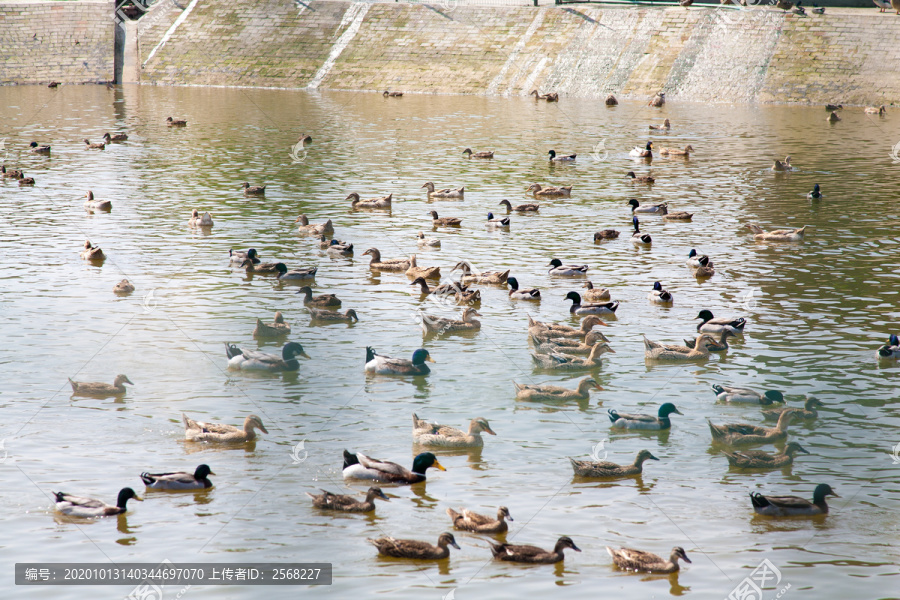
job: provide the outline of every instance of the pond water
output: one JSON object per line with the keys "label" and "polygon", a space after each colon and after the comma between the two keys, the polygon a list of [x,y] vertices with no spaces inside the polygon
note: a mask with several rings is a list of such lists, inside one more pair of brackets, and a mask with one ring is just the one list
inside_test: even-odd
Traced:
{"label": "pond water", "polygon": [[[613,109],[593,101],[424,96],[195,88],[64,86],[0,88],[4,161],[38,180],[33,189],[0,182],[0,290],[3,378],[2,547],[4,596],[64,599],[125,597],[129,587],[13,587],[14,561],[149,562],[332,562],[335,584],[307,592],[322,597],[501,598],[519,595],[577,598],[726,597],[765,559],[781,573],[763,594],[837,598],[900,598],[900,464],[891,457],[900,442],[897,363],[878,363],[874,350],[899,329],[897,166],[889,155],[900,134],[897,116],[874,117],[849,107],[834,126],[820,107],[668,105],[658,110],[627,100]],[[565,295],[584,281],[548,276],[550,258],[590,266],[589,278],[622,304],[603,330],[614,350],[594,374],[603,387],[587,402],[553,405],[516,401],[512,381],[572,385],[583,376],[534,370],[526,318],[571,323]],[[411,414],[457,427],[484,416],[496,433],[476,452],[436,452],[446,471],[429,471],[427,484],[384,488],[393,497],[369,516],[330,514],[314,509],[304,492],[367,489],[341,480],[343,448],[410,466]],[[483,285],[479,334],[424,339],[416,322],[418,310],[445,317],[459,314],[421,299],[404,274],[370,272],[364,250],[375,246],[389,259],[416,253],[417,232],[442,239],[442,248],[417,251],[420,266],[438,265],[445,277],[460,259],[483,269],[510,269],[523,286],[541,288],[541,303],[512,302],[503,288]],[[765,472],[737,472],[711,443],[707,421],[763,423],[759,407],[716,404],[711,383],[783,390],[791,406],[812,394],[826,405],[816,421],[791,425],[789,437],[810,451],[789,468]],[[449,561],[418,563],[379,558],[367,539],[386,535],[433,541],[451,526],[445,508],[460,506],[491,514],[504,504],[515,519],[506,540],[551,548],[560,535],[570,535],[581,549],[553,567],[493,562],[484,537],[459,531]],[[181,494],[147,492],[123,517],[72,523],[54,514],[51,489],[113,501],[124,485],[144,494],[139,473],[193,469],[202,462],[212,466],[212,491]],[[315,293],[333,292],[360,315],[357,325],[312,326],[296,287],[229,267],[228,249],[251,248],[290,267],[318,266]],[[269,322],[279,309],[310,357],[295,374],[253,374],[226,370],[225,342],[260,348],[251,335],[257,317]],[[641,337],[673,344],[691,336],[700,309],[749,321],[728,353],[697,364],[667,365],[645,362]],[[838,494],[826,518],[774,520],[753,514],[748,492],[810,496],[818,483],[830,483]],[[258,414],[270,432],[252,445],[226,449],[184,442],[181,416],[239,425],[248,413]],[[638,576],[613,569],[605,545],[634,547],[666,555],[681,545],[693,562],[673,576]],[[574,186],[570,198],[540,200],[539,214],[513,216],[510,231],[490,231],[483,222],[503,198],[522,204],[530,183]],[[569,456],[627,463],[644,447],[661,460],[647,463],[643,477],[610,482],[573,479]],[[437,362],[422,380],[365,376],[365,347],[406,359],[423,345]],[[672,402],[683,412],[663,434],[612,432],[606,410],[654,413],[661,402]],[[631,244],[631,197],[696,213],[688,224],[644,216],[640,226],[655,240],[648,250]],[[294,225],[301,212],[317,223],[332,219],[336,237],[356,245],[354,258],[329,257]],[[110,382],[120,372],[135,382],[122,400],[71,397],[67,379]],[[297,588],[194,586],[187,598],[294,598]],[[650,166],[627,155],[650,138],[660,147],[695,147],[691,160],[654,158]],[[746,223],[769,229],[809,226],[803,243],[754,242]],[[346,196],[354,190],[366,198],[394,193],[391,211],[352,211]],[[692,247],[714,260],[716,276],[697,282],[684,263]],[[422,184],[466,188],[465,201],[427,201]],[[129,140],[97,152],[84,147],[107,131],[127,131]],[[88,214],[81,205],[88,189],[113,203],[112,212]],[[187,228],[191,208],[211,212],[216,225],[207,233]],[[98,267],[78,258],[85,238],[99,245],[109,257]],[[675,295],[673,307],[653,306],[646,297],[655,280]],[[461,228],[431,230],[430,211],[463,218]],[[547,163],[550,148],[579,155],[571,166]],[[776,175],[771,160],[790,154],[797,171]],[[609,227],[623,232],[618,240],[593,244],[593,232]],[[463,148],[495,150],[492,161],[465,160]],[[53,145],[50,159],[24,151],[31,140]],[[115,296],[111,288],[126,277],[138,288],[128,297]],[[652,188],[625,179],[628,170],[657,177]],[[267,184],[265,198],[246,198],[239,186]],[[672,131],[648,135],[648,125],[669,117]],[[300,132],[312,135],[312,144],[291,152]],[[826,195],[820,202],[805,199],[816,182]],[[189,120],[184,129],[166,128],[167,116]]]}

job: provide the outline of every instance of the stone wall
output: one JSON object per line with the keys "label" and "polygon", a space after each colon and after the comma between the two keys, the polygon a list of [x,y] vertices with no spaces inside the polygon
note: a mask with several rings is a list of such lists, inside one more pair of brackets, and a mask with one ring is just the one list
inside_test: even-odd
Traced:
{"label": "stone wall", "polygon": [[114,2],[107,0],[83,0],[75,2],[52,2],[33,0],[2,0],[0,4],[0,84],[17,83],[47,83],[54,80],[63,83],[105,82],[114,80],[114,47],[115,41]]}

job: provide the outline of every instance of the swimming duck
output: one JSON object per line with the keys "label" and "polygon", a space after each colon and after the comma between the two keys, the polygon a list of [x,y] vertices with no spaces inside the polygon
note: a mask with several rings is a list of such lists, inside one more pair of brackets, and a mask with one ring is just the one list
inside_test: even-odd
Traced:
{"label": "swimming duck", "polygon": [[635,199],[630,199],[627,204],[631,206],[633,214],[650,214],[663,215],[667,214],[667,204],[665,203],[649,206],[641,206],[639,202]]}
{"label": "swimming duck", "polygon": [[495,156],[493,151],[483,151],[473,152],[470,148],[466,148],[463,152],[469,159],[473,158],[480,159],[491,159]]}
{"label": "swimming duck", "polygon": [[705,309],[700,311],[698,315],[695,319],[702,319],[702,323],[697,325],[697,331],[700,333],[719,333],[723,330],[731,331],[734,335],[738,335],[742,334],[747,321],[743,318],[732,319],[728,318],[716,318],[711,311]]}
{"label": "swimming duck", "polygon": [[786,156],[784,161],[775,160],[773,165],[772,170],[781,172],[786,171],[792,171],[793,169],[791,162],[791,156]]}
{"label": "swimming duck", "polygon": [[570,457],[569,459],[572,464],[575,475],[583,477],[602,478],[614,478],[638,475],[642,473],[643,463],[647,460],[660,460],[647,450],[641,450],[637,455],[632,465],[621,465],[607,461],[582,461],[576,460]]}
{"label": "swimming duck", "polygon": [[572,300],[573,304],[570,307],[569,312],[574,315],[609,314],[615,314],[619,305],[619,301],[614,301],[607,303],[582,303],[581,295],[577,292],[572,291],[567,293],[564,299]]}
{"label": "swimming duck", "polygon": [[427,189],[427,195],[432,198],[457,198],[461,199],[464,198],[465,189],[464,186],[456,189],[448,188],[437,190],[432,182],[428,182],[421,187]]}
{"label": "swimming duck", "polygon": [[[866,107],[864,111],[866,115],[867,114],[877,114],[882,117],[886,112],[885,106],[882,105],[878,107]],[[898,10],[898,14],[900,14],[900,10]]]}
{"label": "swimming duck", "polygon": [[104,210],[109,211],[113,207],[110,200],[96,200],[92,191],[89,189],[86,195],[85,194],[86,200],[84,204],[84,208],[90,210]]}
{"label": "swimming duck", "polygon": [[124,385],[126,383],[134,385],[127,376],[123,374],[116,375],[113,385],[97,382],[78,382],[68,379],[73,391],[73,395],[85,396],[89,396],[101,398],[112,396],[124,395],[127,390]]}
{"label": "swimming duck", "polygon": [[20,170],[8,170],[3,164],[0,168],[0,172],[2,172],[2,179],[20,179],[24,177],[24,172]]}
{"label": "swimming duck", "polygon": [[483,284],[506,285],[508,282],[510,270],[502,271],[487,271],[475,272],[467,261],[461,261],[455,265],[454,270],[462,270],[461,281],[466,284],[476,283]]}
{"label": "swimming duck", "polygon": [[183,413],[183,422],[185,429],[185,439],[194,442],[211,442],[224,443],[247,442],[256,439],[256,430],[258,429],[264,433],[269,434],[259,417],[253,413],[245,417],[242,428],[224,424],[200,422],[189,418]]}
{"label": "swimming duck", "polygon": [[828,484],[819,484],[815,489],[812,502],[796,496],[765,496],[757,492],[750,492],[751,501],[755,512],[762,515],[775,516],[803,516],[827,514],[829,509],[826,502],[826,496],[839,497]]}
{"label": "swimming duck", "polygon": [[372,257],[369,265],[370,269],[395,272],[408,270],[411,262],[407,259],[393,259],[383,260],[380,251],[376,248],[370,248],[363,253],[363,256],[368,255]]}
{"label": "swimming duck", "polygon": [[645,148],[635,147],[629,152],[629,156],[637,158],[652,158],[652,142],[647,141]]}
{"label": "swimming duck", "polygon": [[558,93],[551,93],[541,94],[535,89],[528,95],[534,95],[536,100],[544,100],[548,102],[558,102]]}
{"label": "swimming duck", "polygon": [[813,396],[808,396],[805,401],[803,409],[788,407],[782,407],[764,410],[762,412],[764,419],[770,421],[777,421],[781,414],[786,411],[793,411],[795,419],[814,419],[818,417],[818,413],[815,407],[821,407],[825,405],[822,402]]}
{"label": "swimming duck", "polygon": [[280,275],[281,271],[286,273],[288,270],[284,263],[263,263],[259,262],[255,263],[250,259],[245,259],[240,265],[240,267],[244,268],[247,274],[272,275]]}
{"label": "swimming duck", "polygon": [[30,186],[35,184],[36,182],[34,178],[30,177],[23,177],[19,179],[18,180],[18,185],[21,186]]}
{"label": "swimming duck", "polygon": [[731,466],[741,468],[778,468],[791,465],[797,452],[809,454],[798,442],[789,442],[785,447],[783,451],[776,454],[771,454],[763,451],[755,450],[729,453],[722,451]]}
{"label": "swimming duck", "polygon": [[658,92],[648,103],[649,106],[656,107],[662,107],[665,103],[665,94],[662,92]]}
{"label": "swimming duck", "polygon": [[671,125],[669,120],[670,119],[666,118],[662,125],[649,125],[649,130],[665,130],[667,131],[671,129]]}
{"label": "swimming duck", "polygon": [[[317,271],[317,267],[297,268],[288,270],[286,266],[282,263],[275,263],[274,267],[277,272],[277,279],[282,280],[305,280],[315,278]],[[264,265],[254,265],[247,260],[247,272],[252,273],[262,272],[259,269]]]}
{"label": "swimming duck", "polygon": [[684,149],[670,148],[663,148],[659,151],[661,156],[682,156],[685,158],[689,158],[691,153],[695,151],[691,145],[687,145]]}
{"label": "swimming duck", "polygon": [[504,199],[498,204],[506,207],[508,213],[513,211],[520,212],[537,212],[539,209],[539,204],[530,203],[522,204],[516,206],[512,206],[509,200]]}
{"label": "swimming duck", "polygon": [[311,288],[308,286],[302,286],[296,293],[305,295],[303,301],[304,305],[322,308],[327,307],[341,307],[341,301],[335,294],[324,294],[313,296]]}
{"label": "swimming duck", "polygon": [[166,490],[190,490],[205,489],[213,487],[212,483],[208,478],[209,475],[215,475],[205,463],[198,466],[193,474],[186,472],[176,472],[170,473],[152,474],[145,472],[139,475],[147,488]]}
{"label": "swimming duck", "polygon": [[450,508],[446,508],[446,512],[453,522],[454,528],[458,530],[489,534],[502,533],[508,531],[508,523],[504,520],[514,521],[507,507],[501,506],[498,510],[496,519],[461,508],[457,512]]}
{"label": "swimming duck", "polygon": [[424,233],[420,231],[417,236],[417,245],[420,247],[432,247],[441,248],[441,240],[434,238],[426,237]]}
{"label": "swimming duck", "polygon": [[320,509],[362,513],[371,512],[375,510],[375,498],[389,501],[389,498],[384,494],[380,488],[374,486],[369,488],[364,501],[361,501],[349,495],[333,494],[325,490],[320,490],[324,493],[315,495],[305,492],[313,501],[313,506]]}
{"label": "swimming duck", "polygon": [[[645,358],[653,360],[701,360],[709,357],[709,352],[727,350],[728,346],[725,340],[728,336],[735,335],[730,331],[722,331],[722,341],[717,343],[711,334],[701,334],[693,341],[683,346],[664,344],[648,340],[644,335]],[[701,350],[697,350],[699,344]]]}
{"label": "swimming duck", "polygon": [[366,347],[366,354],[365,371],[380,374],[410,375],[417,376],[430,374],[430,369],[424,362],[435,362],[431,357],[428,351],[420,348],[415,351],[412,356],[412,360],[396,358],[392,358],[376,354],[372,347]]}
{"label": "swimming duck", "polygon": [[265,195],[266,186],[252,186],[247,182],[243,182],[242,186],[244,194],[247,196],[261,196]]}
{"label": "swimming duck", "polygon": [[422,324],[423,329],[427,332],[447,333],[452,332],[464,332],[479,331],[482,323],[473,317],[483,316],[470,306],[463,309],[460,320],[436,317],[429,315],[423,315]]}
{"label": "swimming duck", "polygon": [[783,411],[779,417],[776,426],[773,428],[756,426],[742,423],[732,423],[717,425],[708,420],[708,423],[714,442],[735,446],[740,445],[758,445],[772,443],[783,440],[787,437],[787,428],[793,418],[793,411]]}
{"label": "swimming duck", "polygon": [[467,433],[453,427],[429,423],[413,414],[413,441],[417,444],[429,446],[452,447],[482,447],[484,442],[480,434],[484,432],[492,435],[497,435],[490,427],[487,420],[481,417],[471,420]]}
{"label": "swimming duck", "polygon": [[30,153],[49,155],[51,152],[51,145],[40,145],[36,142],[32,141],[29,146],[30,146]]}
{"label": "swimming duck", "polygon": [[454,217],[439,217],[437,212],[432,210],[430,213],[432,217],[433,225],[434,227],[443,226],[452,226],[456,227],[460,226],[462,219]]}
{"label": "swimming duck", "polygon": [[187,121],[182,119],[173,119],[171,116],[166,119],[167,126],[172,127],[184,127],[187,125]]}
{"label": "swimming duck", "polygon": [[604,229],[606,230],[601,230],[594,233],[594,238],[593,238],[595,242],[606,240],[617,239],[621,233],[619,231],[612,229]]}
{"label": "swimming duck", "polygon": [[689,253],[688,258],[686,262],[687,266],[694,268],[698,268],[702,266],[701,259],[706,258],[708,259],[708,256],[704,255],[699,255],[695,249],[691,249]]}
{"label": "swimming duck", "polygon": [[766,405],[770,405],[775,402],[784,403],[784,398],[782,392],[775,390],[768,390],[761,394],[751,389],[747,388],[725,386],[714,383],[711,387],[715,394],[717,401],[729,403],[744,403]]}
{"label": "swimming duck", "polygon": [[128,135],[125,133],[120,132],[120,133],[111,134],[108,132],[104,134],[103,138],[108,145],[108,143],[125,141],[128,139]]}
{"label": "swimming duck", "polygon": [[533,334],[547,333],[557,337],[585,339],[586,335],[592,330],[593,326],[598,325],[606,326],[605,322],[595,315],[590,315],[584,318],[579,327],[575,328],[568,325],[557,323],[551,323],[536,321],[529,314],[529,332]]}
{"label": "swimming duck", "polygon": [[550,162],[572,162],[576,160],[576,154],[561,155],[557,155],[555,150],[551,149],[548,152]]}
{"label": "swimming duck", "polygon": [[582,552],[568,536],[562,536],[558,540],[552,552],[531,545],[495,544],[488,540],[494,558],[503,561],[526,563],[553,564],[564,560],[564,549],[570,548],[578,552]]}
{"label": "swimming duck", "polygon": [[298,371],[300,362],[296,359],[297,355],[307,359],[311,358],[305,352],[301,344],[294,342],[289,342],[283,346],[281,357],[263,352],[246,350],[226,343],[226,355],[228,359],[228,368],[243,370],[254,370],[275,372],[280,371]]}
{"label": "swimming duck", "polygon": [[605,100],[605,105],[608,106],[614,106],[618,105],[618,101],[613,94],[609,94]]}
{"label": "swimming duck", "polygon": [[674,573],[680,570],[678,559],[683,560],[688,563],[692,562],[686,555],[685,549],[678,547],[673,547],[668,561],[659,556],[648,552],[627,548],[614,549],[606,547],[608,553],[612,556],[614,564],[621,569],[638,572],[657,573]]}
{"label": "swimming duck", "polygon": [[703,256],[698,260],[699,266],[692,269],[694,276],[699,279],[703,279],[711,277],[715,274],[714,266],[707,256]]}
{"label": "swimming duck", "polygon": [[353,248],[353,244],[333,239],[329,243],[325,250],[327,254],[331,255],[348,256],[352,256],[354,252]]}
{"label": "swimming duck", "polygon": [[201,216],[196,208],[192,210],[192,215],[188,222],[189,227],[212,227],[214,224],[211,214],[207,211]]}
{"label": "swimming duck", "polygon": [[690,213],[685,211],[678,211],[674,212],[668,212],[661,217],[667,221],[691,221],[694,213]]}
{"label": "swimming duck", "polygon": [[399,92],[395,91],[391,92],[386,90],[383,93],[383,97],[401,97],[403,96],[403,92]]}
{"label": "swimming duck", "polygon": [[653,303],[669,305],[673,304],[673,295],[668,291],[662,289],[661,283],[657,281],[654,283],[653,288],[648,295],[648,299]]}
{"label": "swimming duck", "polygon": [[117,515],[127,511],[127,500],[132,499],[143,501],[141,497],[136,494],[132,488],[127,487],[121,489],[118,495],[116,506],[108,505],[99,500],[71,495],[64,492],[52,492],[55,497],[55,509],[61,513],[69,516],[91,518]]}
{"label": "swimming duck", "polygon": [[106,257],[102,250],[98,246],[94,246],[86,239],[83,250],[80,255],[81,259],[92,261],[103,261]]}
{"label": "swimming duck", "polygon": [[900,338],[895,334],[891,334],[889,337],[888,343],[882,346],[878,349],[876,354],[879,359],[896,359],[900,358]]}
{"label": "swimming duck", "polygon": [[424,541],[404,539],[396,539],[389,537],[384,537],[376,539],[367,539],[367,541],[375,546],[382,555],[400,558],[407,558],[419,560],[439,560],[446,559],[449,555],[449,546],[460,549],[451,533],[446,532],[439,535],[436,547]]}
{"label": "swimming duck", "polygon": [[554,258],[549,264],[550,268],[548,272],[549,275],[564,276],[580,276],[585,274],[590,267],[587,265],[564,265],[560,259]]}
{"label": "swimming duck", "polygon": [[392,193],[383,197],[367,199],[361,200],[358,193],[355,192],[348,195],[345,199],[352,199],[351,206],[355,209],[372,209],[391,208],[392,202]]}
{"label": "swimming duck", "polygon": [[641,233],[639,229],[639,221],[636,215],[635,217],[634,215],[633,220],[634,231],[632,235],[631,240],[633,244],[638,245],[648,246],[652,244],[652,239],[650,235]]}
{"label": "swimming duck", "polygon": [[317,236],[333,234],[334,231],[331,219],[321,224],[310,224],[308,218],[302,214],[294,222],[300,222],[298,228],[299,232]]}
{"label": "swimming duck", "polygon": [[114,286],[113,291],[114,293],[123,295],[133,293],[135,290],[135,286],[128,281],[127,279],[123,279],[118,283]]}
{"label": "swimming duck", "polygon": [[589,302],[606,302],[610,300],[611,296],[608,288],[594,288],[592,282],[588,280],[581,286],[587,290],[583,293],[585,299]]}
{"label": "swimming duck", "polygon": [[251,248],[247,251],[233,250],[229,250],[230,263],[233,265],[242,266],[245,261],[249,261],[254,264],[258,264],[261,262],[255,249]]}
{"label": "swimming duck", "polygon": [[[511,288],[508,293],[509,298],[523,300],[535,300],[539,301],[541,298],[540,290],[533,288],[524,288],[520,289],[517,279],[514,277],[508,277],[506,281],[510,288]],[[464,276],[462,280],[466,280]]]}
{"label": "swimming duck", "polygon": [[419,285],[422,296],[433,295],[444,297],[455,295],[457,300],[468,299],[480,302],[480,292],[477,290],[469,290],[468,286],[456,281],[450,281],[439,285],[430,289],[425,279],[421,277],[418,277],[411,282],[411,285]]}
{"label": "swimming duck", "polygon": [[806,226],[802,228],[790,230],[791,229],[775,230],[767,232],[763,231],[757,224],[748,224],[747,226],[752,232],[756,240],[778,241],[791,242],[802,241],[804,237]]}
{"label": "swimming duck", "polygon": [[812,190],[807,195],[807,199],[813,200],[814,199],[822,199],[823,195],[820,190],[820,186],[817,182]]}
{"label": "swimming duck", "polygon": [[492,212],[488,212],[486,226],[489,228],[498,228],[507,229],[510,227],[511,219],[508,217],[501,217],[495,218]]}
{"label": "swimming duck", "polygon": [[430,279],[428,278],[439,279],[440,277],[440,267],[419,267],[417,264],[416,254],[411,254],[409,262],[409,267],[405,272],[406,275],[414,279],[419,278]]}
{"label": "swimming duck", "polygon": [[535,197],[569,197],[571,194],[572,186],[549,187],[543,188],[540,184],[532,183],[527,190],[532,192]]}
{"label": "swimming duck", "polygon": [[349,309],[342,313],[335,311],[310,307],[308,309],[312,321],[341,322],[346,322],[350,323],[360,321],[354,309]]}
{"label": "swimming duck", "polygon": [[[723,352],[729,350],[729,345],[727,342],[727,337],[735,335],[730,331],[723,329],[720,333],[719,341],[711,342],[708,338],[704,339],[704,342],[708,351],[713,352]],[[685,345],[686,348],[693,349],[696,347],[696,338],[694,339],[684,339]]]}
{"label": "swimming duck", "polygon": [[609,409],[608,412],[613,428],[624,429],[647,430],[666,430],[671,428],[670,414],[675,414],[684,415],[670,402],[666,402],[659,407],[657,416],[653,416],[644,414],[637,414],[619,413],[614,409]]}
{"label": "swimming duck", "polygon": [[425,481],[427,469],[433,467],[442,471],[446,470],[437,460],[434,454],[427,452],[418,454],[413,460],[412,471],[406,469],[398,464],[369,457],[361,453],[350,453],[346,448],[343,452],[343,477],[347,479],[370,480],[386,483],[405,484],[413,484]]}
{"label": "swimming duck", "polygon": [[561,338],[552,337],[552,334],[531,334],[531,338],[538,353],[547,354],[557,353],[577,355],[589,355],[596,343],[603,342],[610,342],[603,334],[598,331],[591,331],[585,336],[584,343],[577,339]]}
{"label": "swimming duck", "polygon": [[830,123],[834,123],[842,120],[837,114],[836,112],[831,112],[827,118],[826,120]]}
{"label": "swimming duck", "polygon": [[84,139],[84,143],[85,143],[88,149],[94,149],[103,150],[105,147],[105,143],[102,142],[98,143],[91,143],[88,139]]}
{"label": "swimming duck", "polygon": [[636,176],[633,171],[629,171],[625,176],[631,178],[632,183],[642,183],[651,184],[655,182],[655,178],[651,175]]}
{"label": "swimming duck", "polygon": [[532,353],[532,359],[539,368],[555,370],[593,370],[602,366],[601,355],[607,352],[612,353],[616,353],[606,342],[598,342],[593,347],[589,355],[585,358],[579,356],[560,353],[544,354],[540,354]]}
{"label": "swimming duck", "polygon": [[513,381],[516,391],[516,400],[533,401],[555,400],[557,401],[576,400],[588,400],[590,396],[590,391],[594,389],[599,390],[604,390],[592,377],[587,377],[580,380],[576,389],[571,389],[560,386],[544,384],[520,384]]}

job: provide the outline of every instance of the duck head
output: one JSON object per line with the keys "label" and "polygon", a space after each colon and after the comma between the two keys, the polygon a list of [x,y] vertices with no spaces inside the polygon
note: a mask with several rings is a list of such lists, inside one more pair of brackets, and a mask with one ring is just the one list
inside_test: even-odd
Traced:
{"label": "duck head", "polygon": [[560,552],[566,548],[570,548],[577,552],[582,552],[575,544],[571,538],[567,536],[561,536],[558,540],[555,546],[555,552]]}
{"label": "duck head", "polygon": [[824,502],[827,496],[840,497],[831,487],[829,484],[819,484],[816,488],[813,495],[814,503],[817,504]]}
{"label": "duck head", "polygon": [[434,467],[442,471],[446,470],[437,460],[434,454],[429,452],[421,453],[414,458],[412,472],[417,473],[424,474],[428,468]]}
{"label": "duck head", "polygon": [[550,262],[548,266],[554,267],[561,267],[562,263],[560,259],[553,258]]}
{"label": "duck head", "polygon": [[282,353],[284,361],[291,360],[298,356],[300,356],[306,359],[311,359],[305,352],[301,344],[297,342],[288,342],[283,348]]}
{"label": "duck head", "polygon": [[198,480],[206,479],[210,475],[216,475],[211,470],[209,466],[205,464],[200,464],[196,469],[194,473],[194,478]]}
{"label": "duck head", "polygon": [[674,414],[683,415],[675,406],[673,403],[667,402],[659,407],[658,416],[661,418],[665,418],[674,413]]}
{"label": "duck head", "polygon": [[426,361],[429,362],[435,363],[434,359],[430,356],[429,352],[425,349],[420,348],[414,351],[412,358],[412,363],[415,365],[423,365]]}
{"label": "duck head", "polygon": [[[636,209],[639,205],[639,203],[637,199],[632,198],[626,203],[632,207],[632,210]],[[629,172],[632,174],[633,176],[633,172]]]}
{"label": "duck head", "polygon": [[705,309],[700,311],[698,315],[695,319],[702,319],[705,324],[708,321],[713,319],[714,316],[709,309]]}
{"label": "duck head", "polygon": [[662,287],[660,281],[659,283],[658,281],[654,283],[653,288],[654,291],[662,291]]}
{"label": "duck head", "polygon": [[555,150],[551,149],[548,153],[551,159],[555,158],[556,154]]}
{"label": "duck head", "polygon": [[519,285],[517,279],[514,277],[508,277],[507,279],[507,283],[510,287],[513,290],[517,290],[519,289]]}
{"label": "duck head", "polygon": [[574,305],[581,305],[581,297],[579,293],[574,291],[569,291],[565,297],[565,299],[572,300]]}
{"label": "duck head", "polygon": [[689,258],[692,258],[698,254],[696,250],[697,249],[691,249],[691,250],[689,253]]}

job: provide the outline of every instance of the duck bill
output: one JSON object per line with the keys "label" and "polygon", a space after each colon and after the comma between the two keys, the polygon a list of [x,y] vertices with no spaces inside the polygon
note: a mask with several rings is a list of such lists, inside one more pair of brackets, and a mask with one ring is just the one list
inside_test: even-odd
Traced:
{"label": "duck bill", "polygon": [[446,471],[445,467],[444,467],[436,460],[435,460],[433,465],[432,466],[442,471]]}
{"label": "duck bill", "polygon": [[296,355],[299,356],[300,356],[306,359],[311,359],[311,357],[304,352],[301,352]]}
{"label": "duck bill", "polygon": [[269,433],[265,427],[260,423],[259,425],[259,429],[264,433],[268,434]]}
{"label": "duck bill", "polygon": [[493,430],[489,428],[487,428],[483,429],[484,432],[489,434],[492,435],[497,435]]}
{"label": "duck bill", "polygon": [[425,359],[427,362],[436,363],[436,362],[430,355],[425,358]]}
{"label": "duck bill", "polygon": [[571,547],[571,549],[572,549],[577,552],[581,552],[581,549],[580,549],[573,543]]}
{"label": "duck bill", "polygon": [[682,414],[677,408],[672,412],[675,414],[682,415],[683,417],[683,412]]}
{"label": "duck bill", "polygon": [[612,348],[608,348],[607,351],[609,353],[617,353]]}
{"label": "duck bill", "polygon": [[135,494],[132,499],[135,500],[143,502],[143,498]]}

